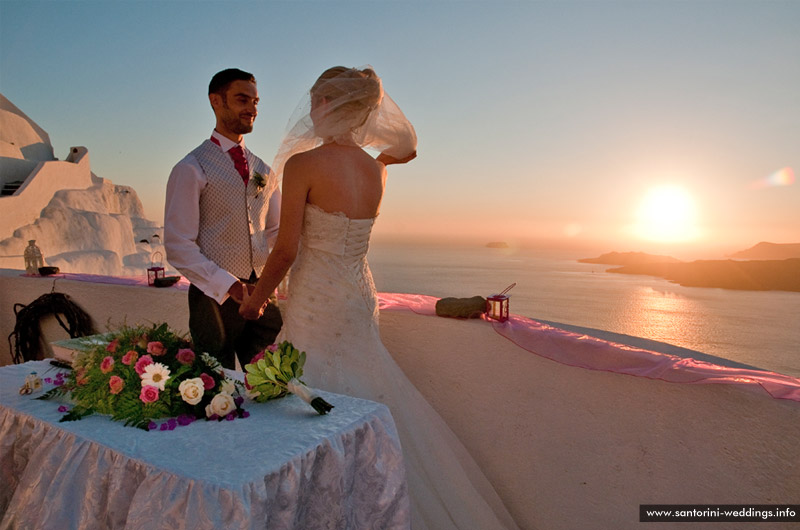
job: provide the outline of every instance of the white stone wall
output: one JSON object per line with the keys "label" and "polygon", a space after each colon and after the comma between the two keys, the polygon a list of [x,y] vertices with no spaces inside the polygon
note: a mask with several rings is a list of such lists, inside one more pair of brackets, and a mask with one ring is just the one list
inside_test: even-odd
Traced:
{"label": "white stone wall", "polygon": [[48,134],[9,100],[0,93],[0,189],[5,183],[25,179],[35,168],[38,162],[55,160],[52,146]]}
{"label": "white stone wall", "polygon": [[145,218],[143,208],[135,191],[130,187],[116,185],[92,174],[88,150],[84,147],[72,147],[64,161],[55,160],[48,134],[0,93],[0,185],[14,181],[24,181],[13,195],[0,197],[0,267],[20,268],[24,266],[23,252],[29,240],[34,240],[44,254],[46,265],[59,267],[62,272],[76,272],[122,276],[140,275],[151,263],[152,256],[157,252],[163,253],[161,227]]}
{"label": "white stone wall", "polygon": [[78,147],[79,153],[75,162],[60,161],[38,162],[35,169],[27,178],[15,195],[0,197],[0,241],[13,236],[16,228],[32,224],[39,218],[42,211],[58,191],[64,189],[85,189],[91,187],[93,183],[88,152],[85,147]]}

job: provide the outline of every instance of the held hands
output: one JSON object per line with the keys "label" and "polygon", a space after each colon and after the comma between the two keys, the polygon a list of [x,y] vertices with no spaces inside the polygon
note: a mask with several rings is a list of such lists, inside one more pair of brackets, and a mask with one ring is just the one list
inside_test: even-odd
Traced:
{"label": "held hands", "polygon": [[243,288],[241,292],[242,298],[240,303],[239,314],[244,318],[248,320],[258,320],[263,314],[267,304],[265,301],[256,307],[257,301],[252,297],[252,293],[256,286],[243,284]]}

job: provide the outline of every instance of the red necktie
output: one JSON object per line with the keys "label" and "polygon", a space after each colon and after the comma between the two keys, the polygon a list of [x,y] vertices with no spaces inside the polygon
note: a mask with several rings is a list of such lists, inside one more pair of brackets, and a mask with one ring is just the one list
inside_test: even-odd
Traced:
{"label": "red necktie", "polygon": [[237,144],[229,150],[229,152],[234,162],[234,166],[241,176],[246,186],[249,180],[249,166],[242,149],[241,145]]}
{"label": "red necktie", "polygon": [[[244,155],[241,145],[237,144],[228,151],[234,163],[235,168],[241,176],[246,186],[248,184],[250,175],[248,162]],[[219,140],[212,136],[211,141],[221,147]]]}

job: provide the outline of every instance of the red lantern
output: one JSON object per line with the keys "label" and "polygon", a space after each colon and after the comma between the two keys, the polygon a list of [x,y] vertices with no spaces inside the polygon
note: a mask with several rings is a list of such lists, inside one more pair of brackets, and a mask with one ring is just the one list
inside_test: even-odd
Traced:
{"label": "red lantern", "polygon": [[505,294],[517,284],[513,283],[499,294],[492,295],[487,298],[486,312],[487,318],[502,322],[508,321],[509,316],[509,296]]}
{"label": "red lantern", "polygon": [[[155,252],[151,257],[151,266],[147,269],[148,279],[148,286],[154,286],[156,279],[165,277],[165,271],[162,265],[163,258],[161,252]],[[156,256],[158,256],[158,261],[156,265]]]}

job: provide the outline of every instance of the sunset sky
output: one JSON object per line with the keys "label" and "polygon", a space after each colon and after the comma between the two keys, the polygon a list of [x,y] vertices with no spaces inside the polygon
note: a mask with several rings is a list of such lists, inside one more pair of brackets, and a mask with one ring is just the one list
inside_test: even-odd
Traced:
{"label": "sunset sky", "polygon": [[503,2],[364,2],[0,1],[0,91],[49,133],[57,158],[64,159],[70,146],[87,146],[95,174],[136,189],[150,218],[161,223],[166,179],[173,165],[210,134],[215,121],[207,99],[208,80],[217,70],[237,66],[256,75],[261,101],[254,132],[246,137],[247,146],[271,163],[292,111],[320,72],[331,65],[374,66],[387,90],[417,128],[420,157],[405,167],[393,167],[375,237],[468,239],[557,246],[590,244],[608,250],[636,250],[711,258],[764,241],[798,243],[800,235],[800,1]]}

